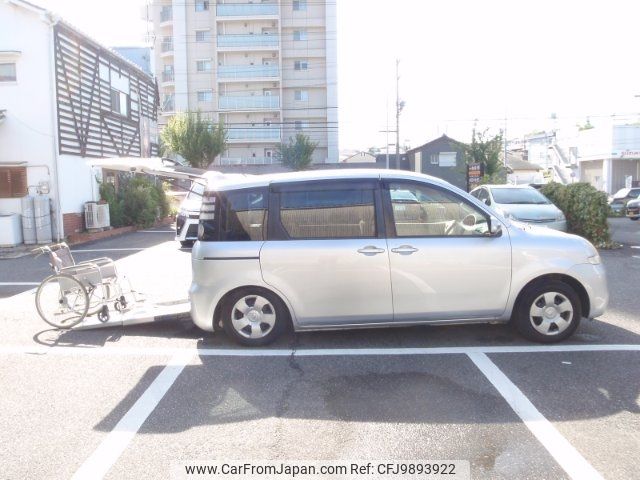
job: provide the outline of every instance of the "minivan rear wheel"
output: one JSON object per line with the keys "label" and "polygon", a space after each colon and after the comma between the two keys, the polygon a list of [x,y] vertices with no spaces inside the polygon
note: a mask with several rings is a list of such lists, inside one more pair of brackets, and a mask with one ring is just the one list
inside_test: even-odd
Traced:
{"label": "minivan rear wheel", "polygon": [[249,346],[260,346],[269,344],[279,337],[286,327],[288,316],[287,308],[279,297],[267,290],[246,288],[232,293],[225,301],[222,310],[222,321],[225,332],[238,343]]}
{"label": "minivan rear wheel", "polygon": [[580,299],[572,287],[562,282],[556,281],[533,284],[525,291],[516,308],[514,323],[519,332],[525,337],[530,340],[543,343],[552,343],[559,342],[571,336],[578,327],[582,314]]}

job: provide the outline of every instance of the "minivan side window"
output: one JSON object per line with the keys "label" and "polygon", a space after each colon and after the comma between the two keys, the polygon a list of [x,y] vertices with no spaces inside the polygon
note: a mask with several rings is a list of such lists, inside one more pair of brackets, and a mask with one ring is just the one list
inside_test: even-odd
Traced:
{"label": "minivan side window", "polygon": [[227,192],[208,193],[204,195],[200,219],[199,240],[204,241],[218,241],[222,242],[239,241],[261,241],[265,239],[268,207],[268,192],[266,188],[259,189],[246,189]]}
{"label": "minivan side window", "polygon": [[489,230],[486,214],[467,203],[454,194],[442,189],[414,183],[406,183],[398,182],[389,184],[389,190],[395,228],[397,237],[430,237],[453,236],[477,236],[486,235]]}
{"label": "minivan side window", "polygon": [[345,189],[337,190],[284,191],[280,193],[280,219],[283,227],[291,239],[323,239],[356,238],[372,238],[376,236],[376,227],[373,189],[354,188],[350,190]]}

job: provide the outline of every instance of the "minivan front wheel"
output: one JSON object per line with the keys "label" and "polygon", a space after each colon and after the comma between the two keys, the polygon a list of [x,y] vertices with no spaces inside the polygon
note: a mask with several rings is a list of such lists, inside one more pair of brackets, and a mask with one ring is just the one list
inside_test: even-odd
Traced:
{"label": "minivan front wheel", "polygon": [[577,329],[582,315],[580,299],[573,289],[563,282],[553,281],[533,285],[525,291],[516,309],[515,325],[521,334],[530,340],[545,343],[559,342],[569,337]]}
{"label": "minivan front wheel", "polygon": [[286,307],[280,298],[268,291],[257,289],[243,289],[233,293],[226,300],[222,310],[224,331],[237,342],[249,346],[259,346],[268,344],[274,341],[285,329],[288,316]]}

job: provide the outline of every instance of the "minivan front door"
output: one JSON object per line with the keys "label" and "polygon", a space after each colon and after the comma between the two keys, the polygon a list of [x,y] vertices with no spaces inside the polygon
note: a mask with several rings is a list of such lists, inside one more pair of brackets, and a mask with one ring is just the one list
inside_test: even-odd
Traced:
{"label": "minivan front door", "polygon": [[394,306],[394,318],[395,322],[430,320],[445,320],[493,318],[500,316],[505,310],[509,294],[511,277],[511,246],[508,232],[504,231],[501,236],[490,236],[487,215],[457,194],[441,187],[419,182],[387,182],[384,194],[385,203],[391,222],[388,242]]}
{"label": "minivan front door", "polygon": [[300,328],[343,327],[365,323],[390,322],[393,318],[392,298],[387,245],[380,227],[382,216],[380,208],[380,193],[377,189],[378,180],[354,182],[297,182],[285,185],[272,185],[270,205],[270,237],[264,244],[260,253],[260,262],[264,281],[283,294],[292,306]]}

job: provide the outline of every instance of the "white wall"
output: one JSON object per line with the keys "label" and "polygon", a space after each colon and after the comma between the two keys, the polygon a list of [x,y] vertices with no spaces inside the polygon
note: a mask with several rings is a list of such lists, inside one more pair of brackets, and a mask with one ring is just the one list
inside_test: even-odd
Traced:
{"label": "white wall", "polygon": [[[49,181],[52,194],[55,196],[55,180],[54,155],[55,140],[53,106],[54,91],[50,83],[51,63],[51,29],[42,19],[41,14],[4,2],[0,2],[0,51],[15,50],[21,52],[11,60],[6,56],[0,56],[0,61],[17,61],[17,82],[9,84],[0,82],[0,109],[6,109],[6,119],[0,126],[0,163],[12,163],[27,162],[27,178],[29,186],[34,186],[43,181]],[[0,199],[0,213],[21,213],[20,199]]]}
{"label": "white wall", "polygon": [[68,155],[59,155],[59,168],[60,182],[64,189],[63,195],[61,197],[61,205],[63,213],[80,213],[84,212],[84,203],[90,201],[95,201],[99,200],[99,187],[96,178],[101,180],[101,170],[88,166],[86,158]]}

